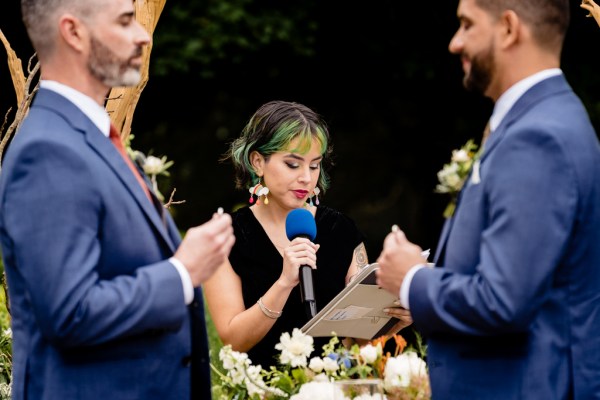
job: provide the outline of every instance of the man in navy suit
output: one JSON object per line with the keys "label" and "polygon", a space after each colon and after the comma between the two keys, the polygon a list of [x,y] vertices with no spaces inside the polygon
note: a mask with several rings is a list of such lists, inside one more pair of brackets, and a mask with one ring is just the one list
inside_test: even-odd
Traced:
{"label": "man in navy suit", "polygon": [[584,107],[567,82],[560,68],[561,51],[569,19],[569,0],[460,0],[457,13],[460,25],[449,46],[451,52],[461,57],[465,88],[479,92],[495,101],[490,121],[491,133],[460,194],[455,214],[446,221],[437,249],[436,268],[427,268],[418,246],[408,241],[401,230],[387,235],[379,260],[378,284],[400,297],[401,304],[410,310],[415,326],[427,337],[429,369],[433,399],[541,399],[600,399],[600,145]]}
{"label": "man in navy suit", "polygon": [[0,237],[8,283],[13,329],[13,399],[175,399],[207,399],[211,397],[209,357],[201,286],[226,259],[235,240],[229,215],[213,215],[211,220],[186,232],[183,242],[171,218],[149,190],[141,175],[109,140],[110,121],[103,104],[111,87],[133,85],[139,82],[142,48],[150,43],[149,35],[135,19],[132,0],[22,0],[23,18],[41,65],[41,84],[25,120],[7,151],[0,176]]}

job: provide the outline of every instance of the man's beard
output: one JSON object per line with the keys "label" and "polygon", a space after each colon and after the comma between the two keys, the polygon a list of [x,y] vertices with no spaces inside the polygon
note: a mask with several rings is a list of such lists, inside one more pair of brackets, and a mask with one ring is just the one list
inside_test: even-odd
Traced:
{"label": "man's beard", "polygon": [[494,51],[493,46],[490,46],[489,50],[471,58],[471,70],[464,76],[463,83],[464,86],[467,90],[476,92],[481,94],[485,94],[490,85],[495,68]]}
{"label": "man's beard", "polygon": [[[138,68],[134,67],[129,64],[129,59],[121,59],[110,49],[101,42],[92,36],[90,40],[91,47],[90,56],[88,63],[88,68],[91,74],[107,86],[111,87],[128,86],[135,86],[141,81],[141,74]],[[141,46],[136,53],[131,57],[139,56],[142,51]]]}

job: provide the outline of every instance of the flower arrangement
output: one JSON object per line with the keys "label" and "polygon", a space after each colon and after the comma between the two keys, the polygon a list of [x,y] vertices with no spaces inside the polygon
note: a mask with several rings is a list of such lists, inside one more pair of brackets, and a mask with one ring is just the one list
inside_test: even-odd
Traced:
{"label": "flower arrangement", "polygon": [[455,211],[458,194],[462,188],[468,176],[479,157],[478,147],[471,138],[460,149],[452,151],[451,161],[443,166],[443,167],[437,174],[439,182],[435,189],[435,193],[447,193],[452,197],[443,214],[445,218],[451,217]]}
{"label": "flower arrangement", "polygon": [[[277,400],[281,399],[302,400],[360,399],[397,400],[430,399],[429,380],[426,363],[416,351],[407,348],[407,344],[403,337],[399,335],[378,338],[361,347],[355,344],[348,348],[341,343],[337,336],[333,336],[327,344],[323,346],[322,356],[309,358],[313,350],[313,338],[296,328],[291,335],[287,332],[282,334],[276,348],[281,351],[279,359],[279,368],[272,367],[266,371],[259,365],[253,365],[246,353],[233,351],[230,345],[223,346],[220,350],[219,355],[224,371],[211,366],[220,378],[220,384],[213,388],[213,398],[218,399],[226,399]],[[377,394],[361,394],[351,398],[335,383],[350,380],[360,381],[368,378],[377,380],[383,389]],[[395,354],[383,354],[384,344],[391,339],[396,343]]]}
{"label": "flower arrangement", "polygon": [[157,176],[169,177],[171,173],[167,170],[175,163],[173,161],[169,161],[166,156],[161,157],[157,157],[150,154],[147,155],[138,150],[134,150],[131,146],[131,142],[135,135],[129,134],[124,144],[129,157],[141,167],[144,173],[150,180],[152,185],[152,189],[154,193],[166,209],[167,208],[174,204],[180,204],[185,203],[185,200],[175,201],[173,199],[176,189],[172,190],[169,200],[165,203],[165,198],[158,188]]}

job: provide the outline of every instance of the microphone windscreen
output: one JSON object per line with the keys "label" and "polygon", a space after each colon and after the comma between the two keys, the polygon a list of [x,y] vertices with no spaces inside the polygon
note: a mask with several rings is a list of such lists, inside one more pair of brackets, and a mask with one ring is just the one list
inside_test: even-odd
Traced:
{"label": "microphone windscreen", "polygon": [[295,238],[300,236],[309,238],[313,242],[316,236],[316,224],[313,216],[311,212],[303,208],[298,208],[289,212],[286,218],[286,234],[289,240],[293,240]]}

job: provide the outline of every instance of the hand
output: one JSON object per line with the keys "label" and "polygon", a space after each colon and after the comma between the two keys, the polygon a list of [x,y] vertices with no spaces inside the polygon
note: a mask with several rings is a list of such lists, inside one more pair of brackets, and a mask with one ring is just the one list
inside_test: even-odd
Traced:
{"label": "hand", "polygon": [[600,27],[600,7],[592,0],[582,0],[580,7],[589,11],[589,13],[586,17],[594,17],[594,18]]}
{"label": "hand", "polygon": [[290,242],[289,246],[284,249],[283,254],[283,269],[280,280],[286,287],[295,287],[299,282],[299,269],[301,265],[307,265],[316,270],[316,253],[320,246],[305,238],[296,238]]}
{"label": "hand", "polygon": [[395,334],[412,324],[413,322],[410,311],[400,307],[394,307],[383,310],[390,316],[394,317],[400,320],[385,334],[390,336]]}
{"label": "hand", "polygon": [[185,266],[189,273],[194,287],[198,286],[209,278],[219,266],[225,262],[235,241],[232,224],[231,216],[227,214],[216,214],[215,212],[211,220],[199,226],[191,228],[187,231],[181,244],[177,250],[174,256]]}
{"label": "hand", "polygon": [[418,264],[426,264],[427,260],[421,255],[422,249],[418,246],[408,241],[401,230],[396,230],[387,235],[384,241],[383,249],[377,261],[379,268],[376,272],[377,284],[389,292],[397,296],[399,293],[402,282],[409,269]]}

